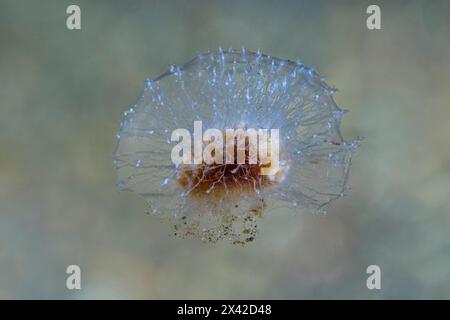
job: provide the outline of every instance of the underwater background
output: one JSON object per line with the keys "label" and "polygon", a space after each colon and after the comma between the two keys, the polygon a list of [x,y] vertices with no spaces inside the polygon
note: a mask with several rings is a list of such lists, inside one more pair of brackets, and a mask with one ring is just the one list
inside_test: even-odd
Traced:
{"label": "underwater background", "polygon": [[[195,299],[337,299],[450,298],[450,1],[134,1],[26,1],[0,0],[0,299],[25,298],[102,299],[106,298]],[[340,89],[334,96],[339,106],[350,111],[343,119],[341,127],[344,138],[363,137],[363,142],[353,158],[348,195],[332,204],[327,215],[313,215],[306,209],[294,214],[278,210],[265,217],[256,241],[242,248],[228,243],[206,244],[194,239],[180,240],[169,236],[169,221],[146,214],[146,202],[134,194],[117,192],[112,155],[117,142],[115,138],[123,112],[137,100],[146,78],[155,78],[167,69],[167,64],[182,64],[200,52],[220,46],[260,50],[275,57],[301,61],[324,75],[328,84]],[[82,290],[66,290],[66,267],[72,264],[81,266]],[[81,31],[71,31],[66,28],[66,9],[71,3],[81,6]],[[368,30],[366,9],[371,3],[381,6],[381,30]],[[373,263],[381,267],[381,290],[368,290],[366,268]]]}

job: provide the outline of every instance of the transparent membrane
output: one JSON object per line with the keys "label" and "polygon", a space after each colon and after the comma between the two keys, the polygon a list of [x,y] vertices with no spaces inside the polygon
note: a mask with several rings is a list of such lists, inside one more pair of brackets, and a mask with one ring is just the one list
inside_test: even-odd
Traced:
{"label": "transparent membrane", "polygon": [[[345,194],[352,155],[358,144],[357,140],[345,141],[339,131],[340,121],[345,112],[336,105],[332,97],[335,89],[329,87],[315,70],[301,64],[246,50],[219,50],[202,54],[182,66],[171,66],[167,72],[155,79],[145,81],[144,89],[136,104],[126,111],[117,136],[118,144],[113,158],[118,172],[118,189],[138,193],[149,203],[149,213],[168,215],[174,226],[173,234],[180,237],[195,236],[205,241],[213,242],[224,239],[240,245],[255,239],[257,231],[257,222],[269,209],[280,205],[295,208],[307,208],[324,213],[331,202]],[[225,129],[243,126],[249,128],[280,128],[280,171],[274,179],[256,175],[254,169],[247,165],[235,166],[232,170],[222,169],[221,174],[211,175],[218,172],[217,166],[198,165],[188,168],[184,165],[173,165],[170,152],[177,142],[171,142],[172,131],[179,128],[188,129],[193,137],[193,121],[203,121],[203,131],[209,128]],[[209,180],[208,188],[199,188],[198,183],[205,185]]]}

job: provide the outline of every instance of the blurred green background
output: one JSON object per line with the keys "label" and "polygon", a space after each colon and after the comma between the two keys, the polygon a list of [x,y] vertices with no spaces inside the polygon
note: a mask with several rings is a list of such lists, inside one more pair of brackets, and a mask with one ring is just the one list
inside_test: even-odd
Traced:
{"label": "blurred green background", "polygon": [[[0,298],[294,298],[370,298],[450,298],[450,1],[174,1],[9,1],[0,2]],[[344,118],[342,128],[345,138],[366,137],[354,159],[348,196],[335,202],[326,216],[316,216],[304,210],[295,215],[278,211],[265,218],[257,241],[243,248],[225,243],[205,244],[197,240],[179,240],[168,236],[170,229],[167,220],[145,215],[145,202],[134,194],[117,192],[115,188],[116,175],[111,159],[116,143],[115,135],[124,110],[135,102],[147,77],[154,78],[164,71],[169,63],[180,64],[189,60],[198,52],[218,46],[257,49],[274,56],[294,60],[298,57],[327,77],[327,82],[340,90],[335,96],[338,105],[351,111]],[[70,3],[81,6],[82,31],[66,30],[66,8]],[[382,30],[371,31],[366,28],[366,6],[375,3],[381,7]],[[66,266],[78,264],[82,272],[82,290],[66,290]],[[372,264],[380,265],[382,273],[382,290],[366,289],[366,267]]]}

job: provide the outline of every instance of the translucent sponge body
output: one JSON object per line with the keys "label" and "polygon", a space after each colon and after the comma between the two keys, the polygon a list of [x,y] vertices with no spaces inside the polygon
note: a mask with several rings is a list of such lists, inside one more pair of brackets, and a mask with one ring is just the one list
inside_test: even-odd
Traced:
{"label": "translucent sponge body", "polygon": [[[358,146],[357,141],[345,141],[339,132],[340,121],[345,112],[336,105],[332,97],[335,90],[327,85],[315,70],[301,64],[246,50],[219,50],[200,54],[192,60],[181,66],[170,66],[169,71],[153,80],[147,80],[142,94],[134,106],[125,112],[120,130],[117,134],[118,144],[113,158],[118,171],[118,189],[136,192],[148,201],[150,213],[167,215],[173,222],[173,234],[180,237],[195,236],[207,241],[225,239],[241,244],[254,240],[257,232],[257,221],[269,210],[275,207],[308,208],[322,213],[333,200],[344,195],[353,152]],[[201,122],[203,132],[212,128],[224,133],[228,129],[279,129],[279,143],[278,170],[271,175],[261,175],[262,169],[271,162],[263,164],[258,156],[256,163],[230,163],[208,162],[184,164],[175,164],[171,157],[174,146],[173,131],[180,128],[188,130],[192,139],[195,139],[194,122]],[[247,161],[250,153],[249,142],[239,145]]]}

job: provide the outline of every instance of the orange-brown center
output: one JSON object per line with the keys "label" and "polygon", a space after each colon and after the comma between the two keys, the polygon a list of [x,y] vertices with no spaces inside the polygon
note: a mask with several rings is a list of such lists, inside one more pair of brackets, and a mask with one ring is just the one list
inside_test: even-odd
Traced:
{"label": "orange-brown center", "polygon": [[238,194],[243,193],[250,194],[271,186],[279,182],[280,176],[280,172],[271,177],[262,174],[262,169],[271,167],[271,162],[265,163],[261,163],[259,157],[256,164],[249,164],[249,145],[247,140],[245,146],[245,164],[237,164],[237,148],[235,143],[234,152],[234,163],[228,163],[220,164],[214,163],[210,164],[204,163],[197,165],[184,165],[178,177],[179,184],[182,189],[190,195],[195,196],[222,196],[226,194]]}

